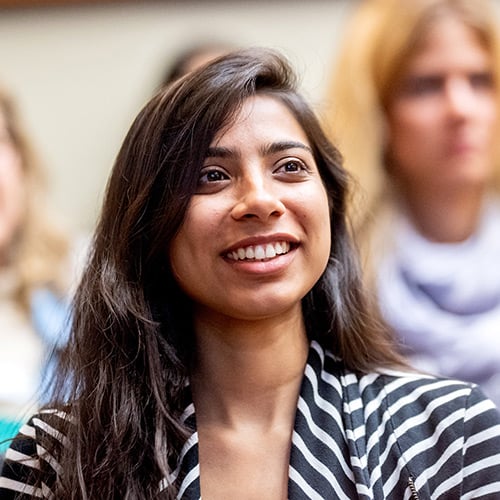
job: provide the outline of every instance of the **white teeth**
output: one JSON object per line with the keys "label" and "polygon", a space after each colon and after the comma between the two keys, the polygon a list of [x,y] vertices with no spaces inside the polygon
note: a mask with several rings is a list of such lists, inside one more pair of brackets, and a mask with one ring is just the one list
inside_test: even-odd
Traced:
{"label": "white teeth", "polygon": [[272,258],[276,256],[276,253],[274,247],[270,244],[269,243],[266,247],[265,252],[265,257],[268,258]]}
{"label": "white teeth", "polygon": [[263,247],[259,245],[257,245],[253,248],[255,248],[255,259],[257,260],[261,260],[265,258],[266,256],[265,251]]}
{"label": "white teeth", "polygon": [[290,249],[290,244],[286,241],[280,241],[282,242],[271,243],[264,245],[257,245],[245,247],[241,247],[227,254],[227,258],[234,260],[259,260],[270,259],[280,255],[288,253]]}

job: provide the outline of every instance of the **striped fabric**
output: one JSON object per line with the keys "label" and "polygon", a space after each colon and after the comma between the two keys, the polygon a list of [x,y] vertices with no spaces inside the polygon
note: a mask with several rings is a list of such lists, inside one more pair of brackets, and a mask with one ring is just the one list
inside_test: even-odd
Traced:
{"label": "striped fabric", "polygon": [[[437,499],[500,499],[500,416],[494,405],[474,385],[412,373],[387,371],[360,376],[346,371],[340,362],[317,343],[312,342],[298,403],[289,467],[289,498],[294,500],[309,499],[364,499],[386,500]],[[44,453],[39,444],[41,436],[50,436],[68,446],[56,429],[58,420],[68,417],[59,412],[44,412],[35,417],[24,427],[8,451],[0,483],[0,499],[52,498],[50,488],[59,469],[58,464],[49,457],[40,458]],[[194,406],[189,399],[185,413],[185,422],[193,427],[193,433],[185,444],[178,462],[171,475],[160,484],[160,491],[174,482],[179,490],[178,499],[201,499],[199,478],[198,445]],[[44,480],[39,488],[33,488],[33,471],[39,471]]]}

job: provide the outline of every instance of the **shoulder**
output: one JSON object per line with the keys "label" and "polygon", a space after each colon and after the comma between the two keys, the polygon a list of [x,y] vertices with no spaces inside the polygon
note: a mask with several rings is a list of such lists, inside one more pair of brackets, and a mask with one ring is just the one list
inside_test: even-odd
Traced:
{"label": "shoulder", "polygon": [[396,498],[406,490],[409,475],[422,497],[458,498],[466,492],[472,498],[487,498],[486,494],[499,491],[500,463],[500,415],[494,404],[484,395],[478,386],[451,379],[435,377],[409,371],[381,370],[362,374],[347,370],[340,360],[327,351],[312,345],[309,380],[317,384],[317,392],[321,398],[321,407],[336,411],[346,440],[355,458],[365,464],[369,474],[379,478],[385,492],[394,491],[391,495],[381,494],[380,498]]}
{"label": "shoulder", "polygon": [[451,496],[460,492],[475,498],[489,498],[491,493],[500,491],[500,415],[494,403],[486,397],[477,385],[450,379],[429,377],[407,374],[384,374],[377,379],[383,389],[391,432],[395,436],[399,452],[415,478],[415,486],[435,492],[447,492]]}
{"label": "shoulder", "polygon": [[[500,415],[493,402],[486,397],[478,386],[455,380],[402,372],[387,372],[356,377],[362,416],[357,421],[359,425],[363,425],[368,436],[377,436],[379,450],[386,466],[390,464],[395,470],[404,465],[410,472],[419,491],[426,494],[441,492],[452,497],[467,493],[474,498],[489,498],[488,494],[499,491],[500,463]],[[357,417],[353,411],[353,421]]]}
{"label": "shoulder", "polygon": [[373,373],[359,374],[339,367],[339,361],[325,350],[322,367],[323,375],[319,379],[327,381],[329,376],[337,380],[338,388],[342,393],[343,406],[346,412],[360,425],[365,425],[375,431],[381,423],[390,425],[391,429],[401,433],[409,433],[414,441],[433,435],[446,436],[449,440],[460,439],[468,439],[487,430],[496,446],[500,451],[500,413],[494,403],[484,395],[480,387],[474,384],[448,378],[428,375],[412,371],[381,369]]}
{"label": "shoulder", "polygon": [[360,396],[367,405],[373,399],[381,401],[394,418],[405,419],[423,412],[428,416],[439,415],[441,419],[446,414],[459,416],[463,421],[477,418],[481,415],[486,415],[492,424],[498,423],[499,413],[493,402],[487,398],[477,385],[449,378],[432,376],[410,371],[382,370],[378,372],[355,377],[359,390]]}
{"label": "shoulder", "polygon": [[20,430],[7,451],[0,479],[0,498],[26,498],[39,497],[44,498],[49,495],[59,468],[56,451],[66,444],[64,430],[70,419],[66,412],[55,410],[43,410],[31,418]]}
{"label": "shoulder", "polygon": [[482,450],[488,454],[494,452],[500,464],[500,414],[494,403],[488,399],[477,385],[452,379],[428,376],[413,373],[386,371],[375,375],[368,375],[359,379],[361,397],[365,405],[374,407],[373,400],[380,403],[380,415],[384,412],[389,416],[392,429],[399,435],[411,436],[414,442],[427,439],[429,444],[440,442],[456,446],[461,443],[467,448],[467,442],[482,443],[486,447]]}

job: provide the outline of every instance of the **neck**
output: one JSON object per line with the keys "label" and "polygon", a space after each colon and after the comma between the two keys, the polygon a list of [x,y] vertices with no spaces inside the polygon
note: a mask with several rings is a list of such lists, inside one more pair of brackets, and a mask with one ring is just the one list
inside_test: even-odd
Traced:
{"label": "neck", "polygon": [[424,194],[406,197],[406,207],[412,221],[421,234],[429,240],[444,243],[455,243],[463,241],[470,237],[477,229],[480,219],[484,201],[484,192],[479,190],[473,193],[465,193],[457,192],[449,193],[440,191],[435,193],[428,191]]}
{"label": "neck", "polygon": [[252,424],[268,428],[279,422],[289,422],[293,419],[308,352],[308,342],[299,305],[296,309],[279,318],[257,321],[242,321],[224,318],[198,318],[195,325],[197,343],[196,360],[191,382],[198,420],[231,426]]}

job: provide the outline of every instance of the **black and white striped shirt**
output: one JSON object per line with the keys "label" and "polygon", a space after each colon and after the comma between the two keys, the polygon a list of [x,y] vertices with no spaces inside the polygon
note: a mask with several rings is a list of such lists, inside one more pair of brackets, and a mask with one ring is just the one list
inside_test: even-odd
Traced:
{"label": "black and white striped shirt", "polygon": [[[288,495],[290,499],[398,500],[425,499],[500,499],[500,415],[495,407],[474,385],[412,373],[390,371],[361,375],[346,371],[342,364],[316,342],[312,342],[298,403],[290,457]],[[58,463],[44,456],[37,437],[42,433],[49,433],[65,446],[69,446],[57,430],[57,420],[69,417],[60,412],[43,412],[25,425],[7,453],[6,461],[0,482],[0,498],[52,498],[51,485],[59,471]],[[160,485],[160,489],[175,481],[179,491],[178,498],[185,500],[201,498],[199,474],[198,447],[194,406],[189,400],[184,417],[194,431],[185,444],[175,470]],[[29,483],[33,470],[42,469],[47,472],[40,486],[35,488]]]}

